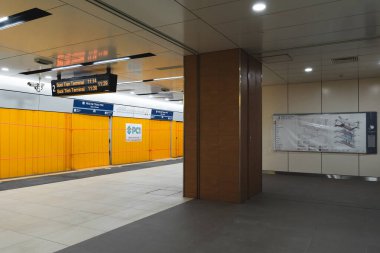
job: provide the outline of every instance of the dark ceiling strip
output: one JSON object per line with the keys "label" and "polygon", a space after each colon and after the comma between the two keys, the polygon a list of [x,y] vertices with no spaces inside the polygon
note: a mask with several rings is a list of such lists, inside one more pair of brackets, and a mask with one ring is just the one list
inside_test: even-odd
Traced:
{"label": "dark ceiling strip", "polygon": [[[23,72],[22,72],[18,74],[28,75],[37,74],[51,71],[55,68],[44,68],[46,69],[35,70]],[[129,55],[131,56],[118,57],[120,58],[124,58],[128,57],[131,59],[137,59],[149,57],[155,56],[155,54],[151,53],[142,53],[144,54]],[[93,64],[98,61],[95,61],[91,62],[86,62],[79,64],[83,66],[88,66],[93,65]],[[99,62],[103,61],[104,60],[100,60]],[[104,65],[107,64],[109,63],[104,63]],[[112,60],[114,59],[110,59],[108,60]],[[61,67],[65,67],[67,66],[63,66]],[[101,65],[96,65],[99,66]],[[105,59],[104,61],[106,61]]]}
{"label": "dark ceiling strip", "polygon": [[133,89],[125,89],[121,90],[117,90],[117,92],[130,92],[135,90]]}
{"label": "dark ceiling strip", "polygon": [[142,53],[144,54],[140,54],[129,56],[131,59],[136,59],[150,57],[155,56],[155,54],[149,53]]}
{"label": "dark ceiling strip", "polygon": [[51,71],[53,69],[51,68],[45,68],[47,69],[42,69],[38,70],[28,71],[19,73],[19,74],[28,75],[37,74]]}
{"label": "dark ceiling strip", "polygon": [[9,26],[9,27],[13,24],[19,23],[21,22],[23,23],[31,21],[37,19],[45,17],[51,15],[51,13],[45,11],[38,8],[33,8],[10,16],[9,15],[7,20],[0,23],[0,29]]}
{"label": "dark ceiling strip", "polygon": [[198,54],[198,52],[194,49],[175,39],[171,37],[149,25],[133,17],[122,11],[103,1],[99,0],[85,0],[88,2],[102,9],[119,17],[120,18],[125,20],[151,33],[177,46],[193,54]]}
{"label": "dark ceiling strip", "polygon": [[137,94],[135,95],[143,96],[152,95],[156,95],[160,93],[156,92],[154,93],[143,93]]}
{"label": "dark ceiling strip", "polygon": [[165,70],[171,70],[176,69],[183,68],[183,65],[177,65],[175,66],[161,67],[155,69],[162,71]]}

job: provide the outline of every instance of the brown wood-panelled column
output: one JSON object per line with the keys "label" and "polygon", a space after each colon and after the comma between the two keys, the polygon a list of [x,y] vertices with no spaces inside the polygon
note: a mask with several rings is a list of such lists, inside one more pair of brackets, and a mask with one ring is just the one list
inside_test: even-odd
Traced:
{"label": "brown wood-panelled column", "polygon": [[184,61],[184,74],[185,78],[184,93],[184,114],[184,122],[188,122],[184,126],[184,196],[191,198],[199,198],[199,146],[199,107],[199,56],[195,55],[191,55],[189,56],[185,56]]}
{"label": "brown wood-panelled column", "polygon": [[251,196],[261,191],[261,64],[248,55],[242,49],[234,49],[196,55],[186,56],[184,60],[185,76],[185,139],[184,162],[184,196],[208,200],[215,200],[239,203],[243,202]]}
{"label": "brown wood-panelled column", "polygon": [[249,90],[248,99],[248,115],[249,113],[248,120],[249,137],[248,155],[249,159],[248,160],[248,193],[250,197],[262,191],[262,67],[261,63],[252,57],[249,57],[248,64],[249,69],[248,73],[248,92]]}

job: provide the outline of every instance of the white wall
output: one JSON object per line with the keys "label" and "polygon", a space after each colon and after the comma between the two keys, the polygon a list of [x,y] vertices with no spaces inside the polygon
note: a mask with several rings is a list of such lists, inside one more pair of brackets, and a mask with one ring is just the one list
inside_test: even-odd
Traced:
{"label": "white wall", "polygon": [[263,170],[285,171],[309,173],[370,176],[380,177],[380,154],[372,155],[342,154],[286,152],[274,152],[272,148],[272,115],[275,113],[313,113],[346,112],[377,111],[380,115],[380,78],[372,79],[331,81],[313,83],[263,86]]}
{"label": "white wall", "polygon": [[[68,108],[71,110],[68,105],[72,104],[72,99],[80,99],[87,100],[110,103],[140,107],[158,109],[179,112],[183,112],[183,104],[176,102],[160,101],[160,100],[141,97],[134,95],[111,93],[78,96],[67,98],[55,97],[51,97],[51,88],[50,84],[45,84],[44,89],[39,93],[34,90],[34,88],[28,86],[27,82],[31,81],[36,82],[35,80],[24,78],[12,77],[0,75],[0,107],[26,109],[36,110],[38,108],[42,110],[64,112],[68,112]],[[46,95],[44,96],[37,96],[39,95]]]}
{"label": "white wall", "polygon": [[121,94],[115,93],[105,93],[103,94],[97,94],[80,96],[72,97],[72,98],[88,100],[103,102],[118,104],[141,107],[158,109],[172,111],[183,112],[183,103],[173,102],[161,101],[156,99],[152,99],[145,97],[140,97],[136,95]]}
{"label": "white wall", "polygon": [[37,83],[38,81],[37,79],[29,78],[27,76],[24,78],[15,77],[0,75],[0,89],[16,91],[24,92],[34,94],[38,94],[51,95],[51,88],[50,84],[46,83],[44,83],[44,87],[42,91],[42,92],[39,93],[35,91],[35,89],[27,85],[28,82],[32,82]]}

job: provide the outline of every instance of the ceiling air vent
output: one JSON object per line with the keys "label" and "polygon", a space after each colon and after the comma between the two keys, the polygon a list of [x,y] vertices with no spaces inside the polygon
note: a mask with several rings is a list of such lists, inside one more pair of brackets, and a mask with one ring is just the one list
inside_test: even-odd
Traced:
{"label": "ceiling air vent", "polygon": [[350,56],[352,57],[347,57],[335,58],[331,59],[332,64],[342,64],[349,63],[358,62],[358,56]]}
{"label": "ceiling air vent", "polygon": [[54,63],[53,60],[52,60],[48,58],[40,57],[38,57],[34,59],[35,62],[42,65],[52,65]]}

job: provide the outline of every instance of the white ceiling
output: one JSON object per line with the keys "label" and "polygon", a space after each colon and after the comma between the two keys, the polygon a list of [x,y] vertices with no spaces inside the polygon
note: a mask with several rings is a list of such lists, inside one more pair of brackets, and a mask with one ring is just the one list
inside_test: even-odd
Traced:
{"label": "white ceiling", "polygon": [[[380,0],[263,0],[267,5],[267,10],[259,14],[250,9],[257,0],[102,0],[119,11],[127,14],[200,53],[239,47],[257,57],[289,54],[291,61],[284,62],[264,63],[263,74],[264,84],[292,83],[370,77],[379,76],[380,48]],[[113,72],[118,74],[121,82],[183,75],[183,68],[168,70],[157,70],[157,68],[182,65],[183,57],[191,52],[163,39],[85,0],[0,0],[0,17],[10,15],[30,8],[37,7],[51,12],[53,15],[15,27],[0,32],[0,67],[7,66],[11,70],[5,75],[18,76],[21,71],[37,69],[41,67],[32,60],[37,56],[53,58],[80,58],[80,53],[107,50],[109,58],[133,54],[152,52],[158,56],[113,64]],[[161,88],[166,88],[179,93],[183,90],[183,79],[140,84],[121,85],[119,90],[132,90],[144,93],[150,91],[154,92]],[[330,62],[333,57],[359,56],[359,62],[335,65]],[[76,74],[81,74],[105,71],[101,68],[86,67]],[[304,68],[310,66],[315,70],[311,73],[305,73]],[[66,76],[73,75],[69,71]]]}
{"label": "white ceiling", "polygon": [[[37,0],[26,1],[22,0],[0,0],[0,17],[7,16],[32,8],[37,7],[53,14],[50,16],[29,22],[19,26],[0,31],[0,68],[5,67],[10,69],[6,72],[0,70],[0,76],[27,78],[37,82],[39,75],[26,76],[18,74],[21,72],[51,67],[38,64],[33,61],[37,57],[43,57],[51,59],[57,64],[60,59],[65,65],[69,65],[80,62],[92,61],[90,57],[103,55],[106,59],[150,52],[157,56],[148,58],[136,59],[112,64],[112,72],[118,75],[118,82],[125,82],[183,75],[183,49],[170,45],[170,47],[147,38],[142,29],[103,10],[83,0],[79,1]],[[146,83],[122,84],[117,87],[121,95],[131,96],[132,91],[137,94],[144,93],[161,93],[154,96],[159,100],[169,99],[178,100],[183,99],[183,79],[150,82]],[[63,72],[63,77],[70,77],[74,75],[87,75],[95,73],[102,73],[106,71],[106,66],[89,66]],[[42,81],[46,83],[50,81],[46,76],[54,76],[55,72],[49,72],[41,75]],[[20,90],[19,85],[13,87],[10,83],[7,88],[14,90]],[[172,66],[179,66],[178,68],[165,70],[157,69]],[[170,90],[169,92],[162,92],[161,89]],[[45,86],[44,94],[49,87]],[[112,94],[105,94],[112,97]]]}

